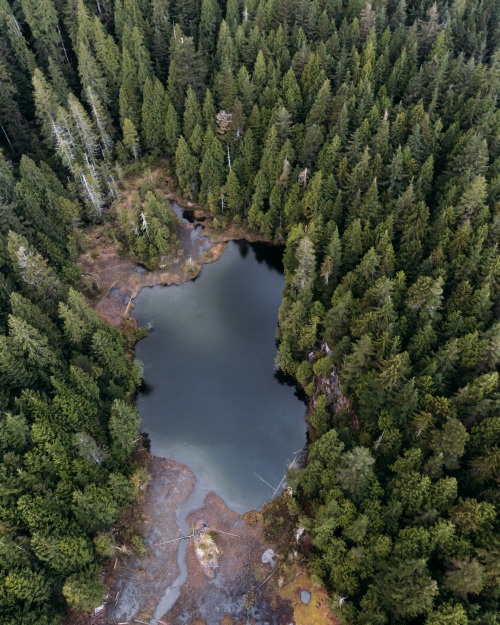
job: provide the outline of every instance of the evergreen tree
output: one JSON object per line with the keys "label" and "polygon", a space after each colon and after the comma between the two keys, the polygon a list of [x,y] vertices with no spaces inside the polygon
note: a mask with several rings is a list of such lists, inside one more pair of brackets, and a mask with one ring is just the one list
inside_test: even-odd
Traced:
{"label": "evergreen tree", "polygon": [[231,169],[229,173],[223,189],[223,193],[228,211],[234,215],[239,214],[242,206],[242,194],[239,181],[234,169]]}
{"label": "evergreen tree", "polygon": [[211,89],[207,89],[204,100],[202,109],[203,125],[208,129],[209,127],[213,129],[215,128],[216,115],[216,111],[214,102],[212,94],[210,90]]}
{"label": "evergreen tree", "polygon": [[185,193],[192,198],[196,196],[198,191],[198,183],[197,179],[198,167],[197,160],[192,154],[182,134],[179,139],[177,149],[175,154],[176,170],[177,177],[184,193]]}
{"label": "evergreen tree", "polygon": [[240,14],[239,6],[237,0],[228,0],[226,6],[226,13],[225,20],[228,25],[230,31],[232,36],[234,37],[240,20]]}
{"label": "evergreen tree", "polygon": [[116,399],[111,409],[111,414],[109,424],[110,433],[112,441],[112,446],[113,454],[118,457],[124,457],[130,454],[136,441],[140,420],[136,410],[127,403]]}
{"label": "evergreen tree", "polygon": [[123,126],[125,119],[129,119],[136,127],[139,127],[140,115],[140,91],[137,73],[138,69],[134,61],[127,48],[124,46],[122,51],[121,76],[121,84],[119,94],[119,99],[120,119]]}
{"label": "evergreen tree", "polygon": [[140,150],[139,137],[136,129],[133,123],[130,119],[126,118],[123,123],[123,142],[124,146],[128,153],[136,159],[140,156]]}
{"label": "evergreen tree", "polygon": [[172,103],[169,103],[165,118],[165,127],[164,129],[167,149],[170,154],[174,154],[179,140],[180,131],[177,113]]}
{"label": "evergreen tree", "polygon": [[200,169],[200,177],[201,181],[200,192],[200,200],[204,201],[209,194],[218,201],[225,178],[225,155],[220,142],[209,130],[209,134],[205,140],[207,146],[204,153]]}
{"label": "evergreen tree", "polygon": [[60,103],[40,70],[36,69],[33,76],[34,99],[36,108],[36,115],[41,126],[44,137],[49,145],[53,145],[53,123],[57,115],[57,110]]}
{"label": "evergreen tree", "polygon": [[296,288],[302,290],[311,288],[314,280],[316,260],[314,246],[310,239],[304,236],[299,245],[297,251],[297,261],[298,265],[294,274],[293,283]]}
{"label": "evergreen tree", "polygon": [[216,33],[219,31],[221,16],[220,8],[216,0],[202,0],[201,7],[201,11],[199,31],[199,41],[200,49],[207,58],[212,58],[215,50]]}
{"label": "evergreen tree", "polygon": [[309,113],[307,121],[307,125],[313,125],[315,124],[320,125],[328,121],[331,115],[332,103],[332,97],[330,85],[330,81],[327,79],[323,84],[317,95],[312,107]]}
{"label": "evergreen tree", "polygon": [[25,237],[10,230],[8,237],[8,250],[16,272],[18,272],[27,294],[43,306],[44,303],[48,301],[56,302],[64,298],[65,289],[55,273],[51,268],[47,266],[47,261],[41,257],[35,249],[29,245]]}
{"label": "evergreen tree", "polygon": [[267,82],[267,73],[266,62],[262,50],[259,50],[255,64],[253,70],[252,77],[252,81],[258,94],[261,94]]}
{"label": "evergreen tree", "polygon": [[62,62],[62,51],[59,51],[58,46],[60,39],[58,32],[58,19],[57,12],[52,0],[43,0],[39,3],[32,0],[23,0],[21,4],[24,16],[36,41],[37,50],[46,63],[51,56],[55,60]]}
{"label": "evergreen tree", "polygon": [[163,144],[164,138],[164,130],[166,115],[166,104],[165,91],[159,80],[155,79],[154,83],[148,78],[144,86],[142,112],[142,132],[145,146],[151,150],[160,150]]}
{"label": "evergreen tree", "polygon": [[91,50],[91,40],[93,40],[93,33],[92,24],[89,18],[82,2],[78,2],[78,32],[77,39],[78,71],[83,89],[90,89],[95,92],[101,101],[107,107],[110,103],[110,96],[106,78],[97,60]]}
{"label": "evergreen tree", "polygon": [[202,125],[202,115],[201,108],[195,93],[191,87],[189,87],[187,93],[184,109],[183,126],[183,134],[187,141],[190,139],[194,129],[197,124]]}
{"label": "evergreen tree", "polygon": [[154,63],[154,71],[159,80],[165,83],[167,76],[169,61],[169,51],[168,46],[172,33],[172,27],[170,3],[166,0],[153,0],[151,8],[153,34],[152,35],[152,59]]}
{"label": "evergreen tree", "polygon": [[187,92],[189,85],[193,90],[200,99],[204,93],[205,64],[200,52],[196,50],[193,38],[184,36],[181,30],[177,27],[176,31],[172,38],[171,47],[171,57],[168,78],[168,85],[167,92],[178,113],[181,111]]}
{"label": "evergreen tree", "polygon": [[110,101],[113,103],[118,94],[120,86],[120,50],[117,44],[111,35],[107,34],[103,25],[96,15],[93,24],[93,39],[95,52],[95,56],[106,79],[110,95]]}

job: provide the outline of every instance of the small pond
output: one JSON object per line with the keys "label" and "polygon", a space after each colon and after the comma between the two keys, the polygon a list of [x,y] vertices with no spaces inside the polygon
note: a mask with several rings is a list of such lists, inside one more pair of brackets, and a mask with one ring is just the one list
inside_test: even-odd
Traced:
{"label": "small pond", "polygon": [[150,436],[152,454],[175,459],[189,466],[196,475],[198,493],[213,491],[223,498],[228,506],[238,512],[260,508],[280,483],[289,464],[306,442],[305,409],[294,388],[276,374],[274,363],[276,352],[275,338],[278,314],[284,282],[280,248],[242,242],[230,242],[220,260],[204,267],[196,280],[177,286],[144,288],[136,298],[134,314],[140,326],[152,323],[153,331],[136,345],[136,357],[144,363],[144,385],[137,402],[144,429]]}

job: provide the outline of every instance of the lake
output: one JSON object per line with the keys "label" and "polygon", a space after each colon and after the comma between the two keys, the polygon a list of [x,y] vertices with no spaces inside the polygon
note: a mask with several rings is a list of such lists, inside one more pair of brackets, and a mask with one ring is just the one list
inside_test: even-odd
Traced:
{"label": "lake", "polygon": [[204,267],[196,280],[177,286],[145,288],[137,296],[133,315],[140,326],[152,323],[153,331],[136,345],[135,356],[144,363],[144,386],[138,396],[137,405],[142,421],[142,430],[150,434],[152,454],[172,458],[190,467],[196,476],[198,493],[212,490],[224,499],[228,506],[238,512],[260,508],[280,483],[289,464],[306,443],[305,405],[298,399],[295,388],[277,375],[274,363],[276,352],[275,337],[284,279],[281,262],[282,248],[231,241],[219,261]]}

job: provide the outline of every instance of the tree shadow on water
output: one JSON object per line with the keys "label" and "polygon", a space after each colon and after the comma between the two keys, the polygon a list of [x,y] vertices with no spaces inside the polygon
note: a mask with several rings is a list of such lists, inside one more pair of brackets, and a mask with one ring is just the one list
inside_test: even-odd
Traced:
{"label": "tree shadow on water", "polygon": [[303,389],[299,386],[297,384],[293,377],[283,372],[283,371],[279,369],[274,372],[274,378],[278,381],[280,385],[294,387],[294,396],[300,401],[306,404],[308,399],[306,394]]}
{"label": "tree shadow on water", "polygon": [[281,274],[283,274],[284,270],[282,258],[284,250],[284,246],[261,242],[255,242],[251,243],[245,240],[236,240],[235,243],[238,247],[241,257],[246,258],[249,252],[250,248],[254,251],[255,257],[259,264],[265,263],[269,269],[276,271]]}

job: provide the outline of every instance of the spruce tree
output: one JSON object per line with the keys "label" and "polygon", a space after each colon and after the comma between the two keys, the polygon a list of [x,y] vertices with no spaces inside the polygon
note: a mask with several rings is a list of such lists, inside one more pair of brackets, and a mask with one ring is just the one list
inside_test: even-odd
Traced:
{"label": "spruce tree", "polygon": [[223,190],[227,210],[234,215],[239,214],[242,206],[242,195],[239,180],[233,168],[229,173],[225,184]]}
{"label": "spruce tree", "polygon": [[221,12],[217,0],[202,0],[201,7],[201,13],[199,31],[199,35],[198,33],[200,50],[205,54],[208,59],[212,58],[215,50],[216,33],[218,33],[221,19]]}
{"label": "spruce tree", "polygon": [[152,36],[152,57],[155,75],[164,83],[167,77],[169,61],[169,49],[168,45],[172,34],[172,27],[170,3],[166,0],[153,0],[151,9],[153,33]]}
{"label": "spruce tree", "polygon": [[323,84],[316,97],[307,119],[307,124],[313,125],[314,124],[320,125],[328,121],[331,115],[332,103],[332,96],[331,92],[330,81],[327,79]]}
{"label": "spruce tree", "polygon": [[217,201],[220,196],[221,190],[225,180],[225,154],[220,142],[213,134],[207,138],[207,146],[204,153],[200,169],[201,186],[200,187],[200,198],[202,201],[207,198],[209,192]]}
{"label": "spruce tree", "polygon": [[230,31],[232,36],[234,37],[240,20],[239,5],[237,0],[228,0],[226,7],[226,11],[225,20],[228,25]]}
{"label": "spruce tree", "polygon": [[176,173],[183,192],[187,194],[191,198],[196,197],[198,192],[198,169],[197,160],[192,154],[182,134],[179,139],[175,155],[176,169]]}
{"label": "spruce tree", "polygon": [[180,134],[180,128],[177,113],[172,103],[169,103],[165,118],[164,130],[167,149],[171,155],[175,154]]}
{"label": "spruce tree", "polygon": [[140,88],[138,78],[138,68],[128,49],[124,46],[122,52],[121,84],[119,92],[119,103],[120,117],[122,125],[127,118],[134,123],[135,127],[139,127],[140,117]]}
{"label": "spruce tree", "polygon": [[120,86],[121,57],[119,47],[111,35],[107,34],[102,24],[96,15],[93,24],[93,35],[95,51],[95,56],[99,63],[102,72],[106,78],[108,89],[109,89],[111,102],[114,103],[116,97],[117,97]]}
{"label": "spruce tree", "polygon": [[194,129],[197,124],[202,125],[202,116],[200,104],[195,93],[191,87],[189,87],[187,92],[186,99],[184,106],[183,127],[183,136],[189,141]]}
{"label": "spruce tree", "polygon": [[139,137],[136,128],[133,123],[130,119],[126,118],[123,123],[123,129],[122,127],[123,137],[123,143],[128,153],[136,160],[140,155],[140,148]]}
{"label": "spruce tree", "polygon": [[169,69],[167,93],[179,114],[186,97],[187,90],[190,85],[199,98],[203,96],[204,90],[204,81],[206,69],[204,60],[199,51],[197,51],[192,37],[186,37],[179,28],[176,28],[175,35],[172,36],[171,47],[171,57]]}
{"label": "spruce tree", "polygon": [[63,61],[63,51],[59,49],[60,39],[60,35],[58,31],[58,18],[56,8],[51,0],[43,0],[39,2],[31,0],[22,0],[21,4],[24,16],[36,41],[36,46],[45,63],[51,58],[56,61],[62,63]]}
{"label": "spruce tree", "polygon": [[34,101],[35,101],[36,113],[45,141],[52,146],[54,141],[53,134],[53,122],[57,116],[57,110],[60,103],[40,70],[36,69],[33,75]]}

